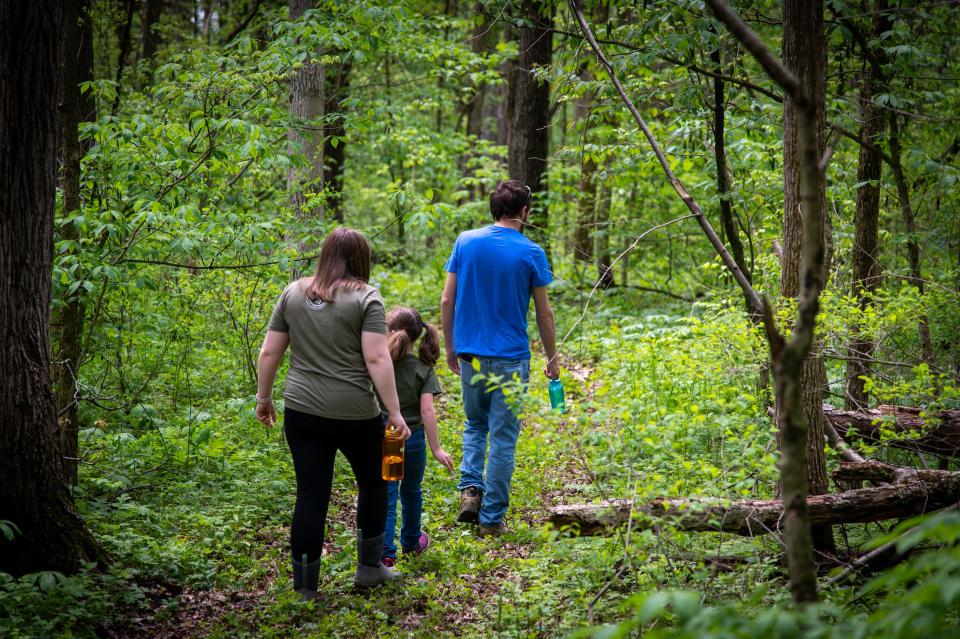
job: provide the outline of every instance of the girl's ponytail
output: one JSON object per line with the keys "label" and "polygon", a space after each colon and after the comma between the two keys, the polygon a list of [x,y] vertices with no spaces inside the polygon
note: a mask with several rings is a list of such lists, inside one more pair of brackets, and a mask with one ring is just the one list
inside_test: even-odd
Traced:
{"label": "girl's ponytail", "polygon": [[388,340],[388,349],[392,360],[396,362],[405,356],[417,339],[423,336],[418,352],[418,359],[433,368],[439,359],[440,348],[439,337],[437,329],[431,325],[424,323],[420,315],[415,309],[407,307],[398,307],[391,310],[387,317],[387,325],[390,332]]}
{"label": "girl's ponytail", "polygon": [[412,342],[406,330],[401,329],[399,330],[392,329],[389,336],[387,345],[391,360],[395,363],[399,361],[408,351]]}
{"label": "girl's ponytail", "polygon": [[418,352],[419,359],[430,367],[434,367],[439,359],[440,345],[438,331],[433,325],[425,323],[421,323],[424,333]]}

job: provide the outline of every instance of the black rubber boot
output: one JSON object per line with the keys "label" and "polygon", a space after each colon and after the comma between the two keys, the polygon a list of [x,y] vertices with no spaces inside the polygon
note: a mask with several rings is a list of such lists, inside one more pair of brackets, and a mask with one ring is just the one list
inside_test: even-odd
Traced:
{"label": "black rubber boot", "polygon": [[376,537],[363,539],[358,532],[357,548],[358,564],[355,574],[355,585],[363,587],[371,587],[380,585],[390,580],[400,578],[400,573],[394,569],[383,565],[381,561],[383,547],[384,533]]}
{"label": "black rubber boot", "polygon": [[319,599],[318,589],[320,562],[319,558],[312,562],[307,563],[307,555],[303,554],[302,561],[292,560],[293,576],[293,586],[295,591],[299,593],[304,601]]}

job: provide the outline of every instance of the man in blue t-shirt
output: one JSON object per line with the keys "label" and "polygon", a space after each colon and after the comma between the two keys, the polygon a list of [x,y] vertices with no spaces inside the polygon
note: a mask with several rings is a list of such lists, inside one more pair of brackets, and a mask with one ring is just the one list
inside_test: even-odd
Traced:
{"label": "man in blue t-shirt", "polygon": [[504,531],[503,519],[508,507],[516,444],[520,427],[519,420],[508,405],[502,389],[487,391],[484,379],[471,383],[479,371],[484,377],[498,375],[505,381],[518,380],[525,385],[530,379],[530,343],[527,333],[527,316],[531,295],[534,301],[537,324],[547,359],[544,372],[551,380],[559,377],[554,316],[548,300],[547,286],[553,279],[544,250],[521,233],[530,211],[531,189],[515,179],[499,183],[489,198],[494,225],[461,233],[446,264],[447,277],[441,301],[442,325],[445,339],[446,361],[453,372],[461,376],[466,421],[463,437],[460,488],[461,500],[458,522],[479,523],[481,535],[498,535]]}

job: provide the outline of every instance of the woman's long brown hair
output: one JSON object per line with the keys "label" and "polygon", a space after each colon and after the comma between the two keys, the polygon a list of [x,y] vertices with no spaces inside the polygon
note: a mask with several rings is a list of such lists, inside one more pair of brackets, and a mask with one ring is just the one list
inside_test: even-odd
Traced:
{"label": "woman's long brown hair", "polygon": [[369,281],[371,254],[370,246],[363,234],[347,227],[339,227],[331,232],[323,242],[316,273],[308,285],[307,295],[310,299],[333,303],[337,289],[352,290],[359,290]]}
{"label": "woman's long brown hair", "polygon": [[419,337],[423,335],[418,351],[418,358],[427,365],[433,367],[438,362],[440,349],[438,330],[433,326],[423,322],[421,316],[415,309],[407,307],[398,307],[391,310],[387,317],[387,323],[389,332],[388,347],[391,358],[394,362],[399,361],[408,351],[410,347]]}

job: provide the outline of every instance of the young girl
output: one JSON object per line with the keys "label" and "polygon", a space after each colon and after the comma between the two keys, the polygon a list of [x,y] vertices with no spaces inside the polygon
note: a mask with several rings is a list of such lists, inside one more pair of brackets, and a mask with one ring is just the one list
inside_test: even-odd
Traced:
{"label": "young girl", "polygon": [[[396,564],[397,548],[394,542],[398,493],[402,507],[402,525],[400,533],[400,545],[403,551],[421,554],[430,544],[428,535],[420,529],[422,506],[422,484],[426,462],[426,439],[429,443],[433,457],[449,471],[453,469],[452,457],[441,448],[437,428],[437,419],[434,407],[434,396],[441,391],[434,369],[440,353],[438,331],[431,325],[425,324],[417,311],[407,307],[398,307],[387,315],[388,335],[388,349],[393,363],[397,389],[402,415],[411,431],[411,436],[405,441],[404,474],[402,481],[388,481],[387,514],[382,562],[389,568]],[[416,357],[413,353],[415,342],[422,337]]]}

